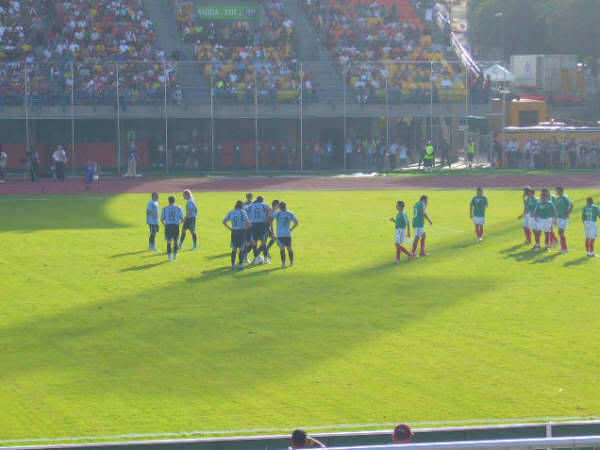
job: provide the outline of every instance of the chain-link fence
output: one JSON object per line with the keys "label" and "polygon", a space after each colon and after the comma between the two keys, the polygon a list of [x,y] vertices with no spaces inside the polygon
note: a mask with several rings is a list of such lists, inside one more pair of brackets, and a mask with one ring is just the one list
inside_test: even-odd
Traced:
{"label": "chain-link fence", "polygon": [[[14,125],[4,128],[2,141],[8,143],[10,166],[17,167],[24,161],[28,150],[43,153],[42,167],[52,165],[50,154],[59,145],[64,145],[68,155],[68,168],[79,169],[88,161],[96,161],[103,169],[114,168],[117,173],[131,175],[128,162],[134,158],[138,169],[170,173],[175,171],[390,170],[418,163],[424,147],[430,142],[439,161],[452,164],[462,159],[472,133],[470,117],[490,118],[489,90],[469,86],[472,76],[462,63],[446,61],[440,54],[430,54],[427,61],[338,62],[310,61],[276,62],[272,59],[242,58],[227,62],[168,61],[154,62],[50,62],[42,64],[4,63],[0,65],[4,88],[1,105],[4,118]],[[479,130],[478,150],[485,147],[489,134]]]}

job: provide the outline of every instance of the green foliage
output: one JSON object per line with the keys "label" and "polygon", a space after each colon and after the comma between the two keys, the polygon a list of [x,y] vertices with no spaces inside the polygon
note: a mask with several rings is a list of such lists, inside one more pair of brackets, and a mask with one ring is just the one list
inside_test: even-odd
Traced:
{"label": "green foliage", "polygon": [[168,263],[164,254],[148,252],[144,213],[148,195],[123,195],[104,200],[72,196],[33,200],[6,198],[0,200],[0,279],[4,281],[0,301],[0,424],[0,440],[196,430],[228,430],[344,424],[589,415],[600,411],[600,379],[597,374],[598,318],[597,260],[589,260],[582,251],[584,230],[578,216],[588,191],[569,192],[577,204],[569,233],[572,252],[566,255],[534,253],[522,244],[520,191],[487,191],[490,204],[485,242],[477,244],[467,212],[472,191],[428,191],[433,228],[428,226],[430,257],[396,266],[392,222],[396,200],[406,200],[410,208],[421,193],[412,191],[356,192],[271,192],[264,197],[285,200],[301,221],[294,238],[297,266],[281,270],[274,250],[274,264],[236,273],[230,271],[228,231],[219,223],[238,197],[234,193],[199,194],[199,251],[190,252],[190,237],[176,262]]}
{"label": "green foliage", "polygon": [[[491,48],[504,48],[505,55],[518,54],[574,54],[584,56],[600,56],[600,48],[598,44],[600,37],[600,30],[597,25],[600,20],[600,2],[596,0],[470,0],[468,12],[471,40],[476,47]],[[495,16],[499,13],[503,13],[502,19]]]}

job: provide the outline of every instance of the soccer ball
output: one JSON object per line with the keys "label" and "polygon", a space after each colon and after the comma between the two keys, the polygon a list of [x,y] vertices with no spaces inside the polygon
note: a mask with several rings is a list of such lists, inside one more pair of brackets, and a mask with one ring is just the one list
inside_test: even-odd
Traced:
{"label": "soccer ball", "polygon": [[262,255],[258,255],[255,259],[253,264],[260,265],[264,263],[264,259]]}

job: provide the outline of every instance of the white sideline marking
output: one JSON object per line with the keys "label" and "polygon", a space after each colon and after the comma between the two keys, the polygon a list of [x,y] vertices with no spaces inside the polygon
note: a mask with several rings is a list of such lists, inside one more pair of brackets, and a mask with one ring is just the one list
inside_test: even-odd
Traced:
{"label": "white sideline marking", "polygon": [[[145,438],[179,436],[210,435],[230,435],[284,431],[288,431],[294,428],[299,428],[307,430],[359,429],[360,428],[393,427],[398,423],[372,423],[370,424],[349,424],[327,425],[296,427],[265,428],[232,430],[204,431],[203,430],[175,432],[147,433],[134,433],[115,435],[87,436],[51,438],[29,438],[0,440],[0,443],[41,442],[50,442],[92,440],[102,440],[136,438]],[[541,417],[510,419],[481,419],[446,421],[436,421],[410,422],[411,426],[436,425],[492,424],[515,423],[515,424],[537,422],[578,421],[583,421],[599,419],[600,415],[586,416],[548,417]]]}

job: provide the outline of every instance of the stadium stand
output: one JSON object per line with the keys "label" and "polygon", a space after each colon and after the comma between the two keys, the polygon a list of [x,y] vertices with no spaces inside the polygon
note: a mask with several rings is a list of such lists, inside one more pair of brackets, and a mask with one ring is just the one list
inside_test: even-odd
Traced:
{"label": "stadium stand", "polygon": [[77,0],[37,2],[33,0],[8,0],[0,3],[0,33],[3,45],[0,55],[2,66],[0,73],[1,87],[8,103],[21,103],[25,87],[25,70],[28,75],[27,83],[32,107],[47,104],[67,104],[73,86],[76,104],[114,104],[116,96],[117,61],[119,65],[120,96],[124,103],[145,103],[153,101],[158,93],[164,91],[164,81],[168,82],[171,100],[177,100],[174,96],[177,81],[175,66],[165,62],[165,52],[156,45],[152,21],[145,15],[141,0],[100,0],[93,2]]}
{"label": "stadium stand", "polygon": [[334,0],[301,0],[304,8],[323,41],[333,54],[336,66],[340,73],[345,73],[356,102],[365,104],[385,101],[386,77],[389,102],[429,102],[432,95],[434,102],[460,100],[464,95],[464,73],[459,66],[448,62],[443,43],[433,39],[432,30],[433,5],[426,7],[424,2],[417,2],[418,8],[409,0],[350,1]]}
{"label": "stadium stand", "polygon": [[[179,29],[183,40],[195,42],[194,53],[206,78],[212,80],[216,99],[223,101],[252,103],[256,94],[260,103],[294,102],[299,100],[301,79],[304,84],[305,101],[315,97],[315,90],[309,75],[302,72],[296,53],[295,32],[294,22],[284,11],[282,2],[275,0],[263,1],[260,6],[264,12],[259,20],[211,21],[199,16],[197,7],[203,3],[191,0],[171,0],[175,10]],[[254,91],[258,84],[258,92]]]}

